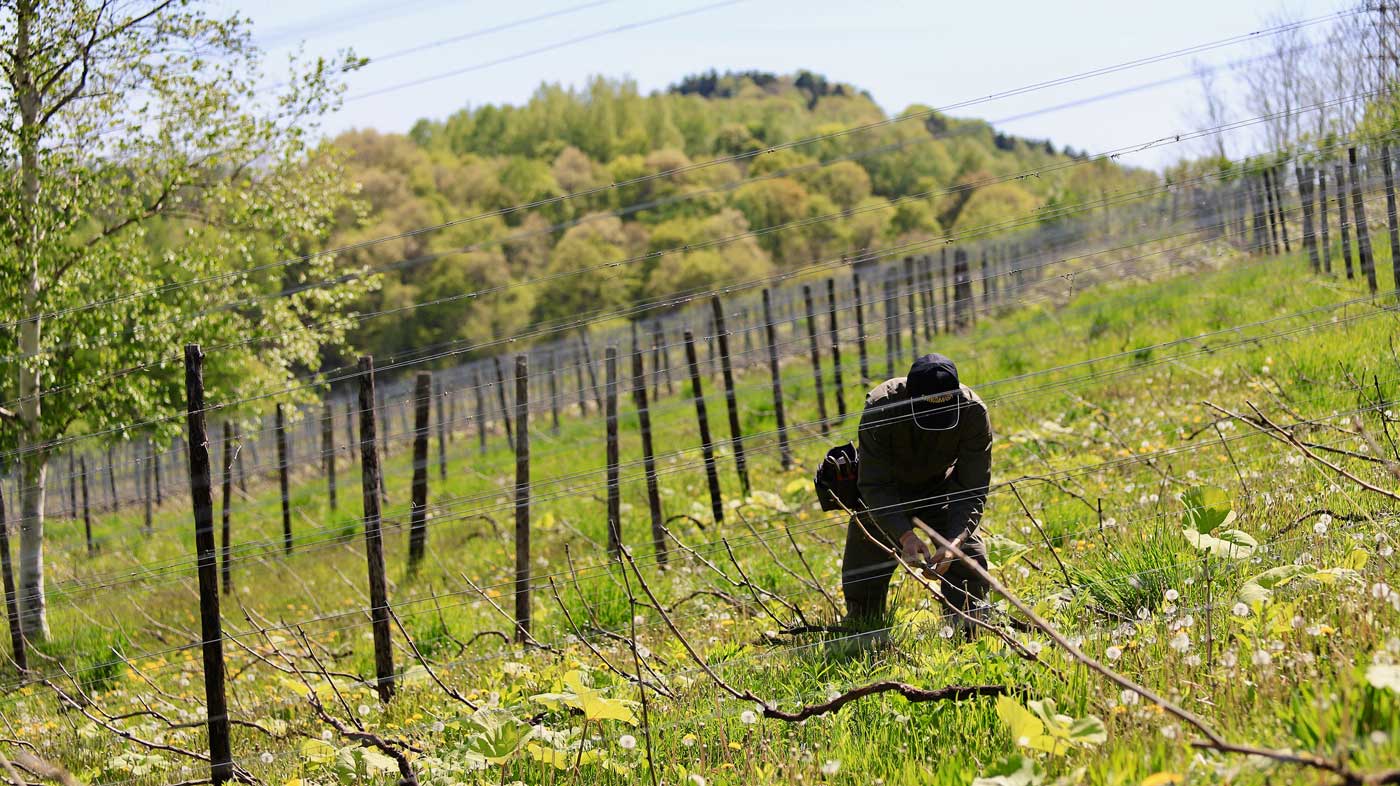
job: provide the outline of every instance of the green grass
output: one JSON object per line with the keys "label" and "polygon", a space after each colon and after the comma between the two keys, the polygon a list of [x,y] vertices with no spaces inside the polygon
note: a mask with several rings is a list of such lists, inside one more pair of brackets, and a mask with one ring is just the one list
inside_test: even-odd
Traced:
{"label": "green grass", "polygon": [[[1298,257],[1260,263],[1225,255],[1223,269],[1189,259],[1183,274],[1148,282],[1121,277],[997,315],[967,333],[918,343],[951,356],[992,408],[996,479],[1055,475],[1058,486],[1028,479],[1017,486],[1074,581],[1069,593],[1054,557],[1010,493],[992,494],[983,529],[1006,539],[997,575],[1100,658],[1121,650],[1117,667],[1204,716],[1234,740],[1346,756],[1360,768],[1400,758],[1400,716],[1394,694],[1368,684],[1364,670],[1374,659],[1400,659],[1396,608],[1370,591],[1375,582],[1394,583],[1395,506],[1240,426],[1222,422],[1223,445],[1203,400],[1241,411],[1250,401],[1280,421],[1326,417],[1326,423],[1297,430],[1300,438],[1352,451],[1366,451],[1361,439],[1339,432],[1341,414],[1400,390],[1390,342],[1400,330],[1394,315],[1367,303],[1340,307],[1365,284],[1313,278]],[[534,572],[555,579],[565,608],[610,664],[631,671],[634,655],[622,641],[588,631],[628,634],[635,621],[651,669],[675,696],[647,695],[652,760],[666,784],[701,775],[709,784],[874,783],[968,784],[1019,750],[990,700],[915,705],[887,693],[800,724],[743,720],[752,703],[729,699],[690,658],[654,609],[628,600],[637,579],[607,565],[600,418],[569,415],[557,436],[544,423],[532,438]],[[1021,701],[1052,697],[1063,714],[1103,718],[1109,736],[1103,745],[1040,760],[1051,776],[1074,782],[1135,785],[1157,772],[1189,773],[1191,782],[1276,783],[1312,777],[1191,749],[1192,731],[1149,706],[1123,704],[1118,690],[1071,664],[1044,641],[1042,656],[1064,676],[1023,661],[991,635],[960,644],[941,636],[942,622],[921,586],[901,578],[892,592],[895,648],[850,658],[818,636],[771,635],[797,615],[767,596],[755,597],[674,548],[666,572],[654,565],[640,473],[625,470],[623,532],[663,604],[688,599],[672,614],[689,641],[723,680],[789,709],[880,678],[920,685],[1005,684]],[[400,449],[387,459],[386,549],[395,611],[441,678],[470,698],[540,722],[565,751],[581,720],[530,697],[561,690],[569,670],[588,669],[606,697],[638,698],[573,632],[547,587],[534,595],[535,634],[560,652],[527,651],[473,635],[510,624],[465,583],[480,584],[510,612],[512,457],[498,434],[484,457],[465,433],[450,443],[448,483],[431,473],[433,503],[428,560],[412,578],[405,567],[409,457]],[[94,525],[105,546],[95,559],[83,556],[81,523],[52,523],[52,642],[46,646],[112,714],[138,709],[136,695],[173,718],[196,712],[202,702],[198,652],[179,648],[197,628],[188,501],[172,499],[157,512],[157,537],[141,537],[139,509],[101,517]],[[653,412],[659,452],[687,451],[659,463],[666,515],[693,514],[706,529],[678,519],[672,528],[732,580],[743,573],[818,624],[838,617],[781,529],[788,528],[819,583],[838,603],[843,521],[814,510],[808,474],[828,445],[854,436],[854,417],[827,436],[808,426],[791,431],[797,467],[782,471],[771,435],[748,440],[755,497],[742,501],[726,439],[718,460],[726,499],[740,502],[721,525],[711,522],[691,403],[677,388]],[[371,674],[357,467],[341,467],[340,510],[326,510],[323,480],[307,472],[294,482],[296,552],[283,558],[275,479],[259,479],[234,511],[235,540],[269,545],[241,556],[223,609],[227,631],[268,654],[253,624],[300,623],[328,669]],[[424,783],[633,783],[646,781],[643,733],[614,719],[589,724],[590,745],[617,768],[590,761],[556,770],[527,754],[471,770],[465,710],[414,669],[391,704],[381,708],[366,686],[340,685],[353,713],[382,734],[414,739]],[[334,784],[334,767],[311,761],[302,746],[327,728],[312,717],[292,678],[234,646],[228,649],[232,713],[284,736],[235,727],[234,755],[265,783]],[[202,767],[168,752],[143,773],[118,754],[142,750],[60,708],[49,689],[31,684],[0,699],[8,731],[94,783],[160,784],[200,776]],[[1228,489],[1242,528],[1262,544],[1247,561],[1205,563],[1181,535],[1178,493],[1198,482]],[[1296,580],[1242,617],[1232,611],[1240,584],[1268,568],[1300,561],[1321,568],[1342,567],[1358,548],[1370,556],[1354,581]],[[747,433],[765,435],[775,426],[765,364],[739,369],[741,414]],[[815,419],[810,367],[796,359],[783,367],[791,422]],[[204,746],[202,727],[170,730],[138,717],[122,723],[136,734],[197,750]],[[1351,471],[1392,490],[1395,481],[1373,463],[1331,455]],[[717,379],[705,380],[715,438],[728,437]],[[627,401],[622,420],[624,462],[640,458],[635,418]],[[159,576],[125,578],[135,565],[172,565]],[[1338,515],[1324,535],[1313,531],[1318,507]],[[1397,426],[1368,411],[1366,427],[1377,436]],[[855,346],[843,345],[846,380],[857,378]],[[884,374],[884,344],[871,342],[872,370]],[[397,631],[396,667],[416,665]],[[847,411],[858,411],[864,390],[847,384]],[[120,577],[117,587],[76,586],[71,581]],[[1172,339],[1238,327],[1197,341],[1158,347]],[[1304,319],[1278,319],[1309,308],[1329,308]],[[624,733],[639,737],[636,750],[620,746]],[[115,645],[131,662],[103,657]],[[292,651],[290,630],[273,639]]]}

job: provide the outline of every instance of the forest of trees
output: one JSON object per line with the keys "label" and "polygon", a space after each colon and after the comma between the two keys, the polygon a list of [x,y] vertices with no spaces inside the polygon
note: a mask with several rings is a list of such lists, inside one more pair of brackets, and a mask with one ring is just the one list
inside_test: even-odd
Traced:
{"label": "forest of trees", "polygon": [[[484,106],[461,110],[440,121],[420,120],[407,136],[365,130],[342,134],[334,143],[348,152],[349,179],[358,184],[360,210],[343,214],[328,244],[334,247],[494,210],[502,213],[342,255],[342,266],[384,269],[377,286],[356,306],[362,312],[393,308],[699,243],[709,247],[667,254],[591,276],[504,290],[480,299],[405,312],[402,318],[371,320],[350,340],[359,350],[382,352],[461,339],[480,341],[517,332],[525,326],[649,298],[750,279],[824,260],[1024,217],[1042,205],[1072,203],[1155,180],[1155,175],[1102,162],[1068,168],[1059,176],[993,183],[996,178],[1084,155],[998,132],[984,121],[955,119],[915,105],[881,127],[789,148],[780,144],[890,119],[863,90],[807,72],[790,75],[710,72],[685,78],[667,91],[643,96],[633,82],[595,78],[582,91],[544,84],[524,106]],[[827,215],[838,218],[718,243],[736,235]],[[573,193],[585,195],[517,213],[505,208]],[[610,185],[677,168],[681,174],[616,187]]]}

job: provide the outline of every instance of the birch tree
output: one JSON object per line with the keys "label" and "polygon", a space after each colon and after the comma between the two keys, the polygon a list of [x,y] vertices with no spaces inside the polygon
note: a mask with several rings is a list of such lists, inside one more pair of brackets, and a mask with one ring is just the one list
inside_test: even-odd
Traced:
{"label": "birch tree", "polygon": [[18,467],[21,491],[20,608],[25,637],[40,641],[48,635],[44,582],[45,493],[50,453],[72,435],[103,434],[127,439],[138,431],[164,441],[180,430],[183,399],[180,344],[197,340],[210,348],[208,383],[211,404],[284,388],[291,374],[316,370],[319,349],[340,340],[346,320],[333,318],[364,283],[305,288],[297,285],[341,273],[332,258],[311,253],[349,197],[337,155],[316,143],[315,120],[338,102],[337,76],[354,58],[289,62],[282,73],[267,74],[245,18],[216,16],[194,0],[0,0],[0,340],[5,356],[0,384],[0,451]]}

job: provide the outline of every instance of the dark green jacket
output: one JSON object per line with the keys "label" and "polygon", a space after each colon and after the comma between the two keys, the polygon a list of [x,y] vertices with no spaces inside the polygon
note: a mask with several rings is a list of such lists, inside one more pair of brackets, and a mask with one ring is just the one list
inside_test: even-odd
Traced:
{"label": "dark green jacket", "polygon": [[[882,530],[894,540],[914,528],[909,514],[920,508],[948,503],[950,532],[958,532],[964,527],[974,532],[981,518],[990,482],[992,432],[985,403],[966,384],[961,386],[963,400],[957,426],[945,431],[925,431],[913,423],[905,377],[893,378],[869,391],[858,431],[859,487],[864,504]],[[937,488],[940,497],[931,498]]]}

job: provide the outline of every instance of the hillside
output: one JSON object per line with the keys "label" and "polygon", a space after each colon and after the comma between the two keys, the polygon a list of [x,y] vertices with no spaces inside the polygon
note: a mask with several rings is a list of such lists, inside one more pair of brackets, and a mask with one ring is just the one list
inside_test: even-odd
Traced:
{"label": "hillside", "polygon": [[[1154,182],[1153,175],[1104,163],[1073,167],[1059,175],[996,183],[995,179],[1084,155],[1049,142],[1004,135],[983,121],[948,117],[914,105],[897,115],[911,119],[794,146],[768,146],[892,120],[862,90],[806,72],[785,76],[755,72],[710,74],[688,77],[665,92],[642,96],[633,82],[596,78],[582,92],[544,84],[524,106],[484,106],[460,110],[441,121],[420,120],[407,137],[365,130],[341,135],[335,143],[349,151],[348,174],[358,185],[362,212],[343,215],[327,246],[333,247],[468,216],[504,211],[442,230],[346,253],[341,264],[387,268],[379,289],[358,303],[361,312],[392,308],[697,243],[743,236],[720,245],[627,266],[614,275],[515,289],[462,306],[416,309],[399,320],[373,320],[351,337],[355,347],[377,353],[459,339],[482,340],[515,333],[528,324],[662,295],[791,270],[811,261],[923,239],[1012,218],[1047,204],[1072,204],[1129,186]],[[505,212],[507,208],[572,193],[588,194],[529,211]],[[673,176],[611,188],[618,183],[669,170],[685,170]]]}

